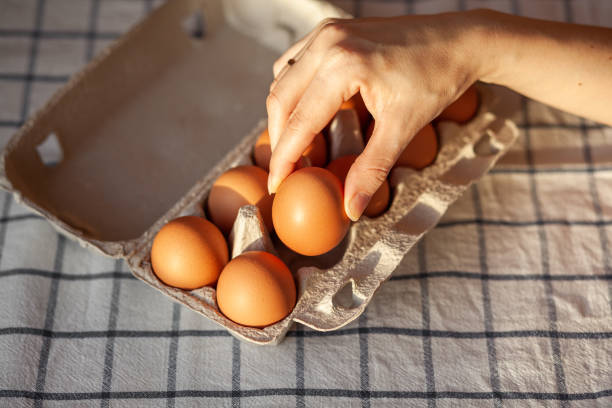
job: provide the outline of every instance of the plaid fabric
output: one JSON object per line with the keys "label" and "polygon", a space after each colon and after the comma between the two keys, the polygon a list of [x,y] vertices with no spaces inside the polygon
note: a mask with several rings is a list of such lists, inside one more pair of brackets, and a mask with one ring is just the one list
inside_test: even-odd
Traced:
{"label": "plaid fabric", "polygon": [[[607,407],[612,405],[612,129],[555,110],[500,89],[511,115],[523,130],[520,141],[495,169],[450,209],[440,224],[411,252],[358,321],[338,331],[321,333],[297,325],[279,347],[263,347],[238,342],[223,330],[133,279],[122,262],[104,258],[58,235],[46,222],[15,203],[7,193],[0,196],[0,406],[233,406],[347,406],[378,407],[404,406]],[[0,0],[0,143],[4,144],[17,127],[85,62],[149,11],[155,2],[140,0]],[[612,2],[605,0],[481,0],[347,1],[336,3],[356,15],[387,15],[434,12],[473,7],[488,7],[524,15],[612,26]]]}

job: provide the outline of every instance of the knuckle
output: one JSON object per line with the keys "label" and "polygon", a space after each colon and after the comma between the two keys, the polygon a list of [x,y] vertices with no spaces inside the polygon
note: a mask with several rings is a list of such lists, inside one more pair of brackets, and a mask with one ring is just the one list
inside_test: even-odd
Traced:
{"label": "knuckle", "polygon": [[330,49],[329,56],[332,61],[341,62],[345,64],[348,63],[355,58],[354,52],[348,47],[344,44],[337,44]]}
{"label": "knuckle", "polygon": [[340,19],[332,18],[328,18],[322,22],[320,30],[320,35],[327,37],[336,38],[340,38],[344,37],[348,35],[348,27],[345,21]]}
{"label": "knuckle", "polygon": [[366,159],[360,156],[355,162],[355,163],[361,171],[362,173],[367,175],[366,177],[374,182],[378,185],[382,184],[387,177],[389,171],[393,164],[392,160],[386,157],[384,157],[373,159],[372,158]]}
{"label": "knuckle", "polygon": [[321,29],[330,24],[333,24],[339,21],[340,19],[332,17],[328,17],[321,20],[321,22],[319,24],[319,29]]}
{"label": "knuckle", "polygon": [[306,125],[309,123],[302,109],[297,108],[293,111],[290,116],[287,123],[287,131],[293,134],[300,133],[300,131],[307,130]]}
{"label": "knuckle", "polygon": [[282,105],[278,95],[273,89],[271,89],[266,99],[266,106],[268,113],[276,111],[279,111],[282,107]]}
{"label": "knuckle", "polygon": [[340,72],[346,72],[346,70],[350,70],[352,77],[359,76],[367,66],[367,58],[357,49],[346,42],[339,42],[328,50],[326,61],[331,70],[343,70]]}
{"label": "knuckle", "polygon": [[376,186],[378,186],[384,182],[384,181],[387,177],[388,173],[387,169],[380,168],[376,167],[372,167],[368,169],[368,174],[370,178],[376,182]]}
{"label": "knuckle", "polygon": [[284,60],[281,61],[281,59],[277,59],[273,64],[273,70],[275,74],[278,74],[282,68],[282,66],[287,62],[283,62]]}

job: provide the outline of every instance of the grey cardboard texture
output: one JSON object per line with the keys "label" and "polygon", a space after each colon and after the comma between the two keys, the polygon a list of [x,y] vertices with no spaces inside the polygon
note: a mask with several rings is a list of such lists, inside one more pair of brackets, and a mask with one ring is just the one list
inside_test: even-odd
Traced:
{"label": "grey cardboard texture", "polygon": [[[187,291],[169,287],[157,279],[151,268],[149,252],[156,232],[168,221],[184,214],[205,215],[203,208],[214,179],[234,165],[252,163],[251,154],[255,139],[265,127],[265,99],[272,76],[271,66],[281,51],[315,27],[322,18],[348,16],[325,2],[314,0],[296,2],[285,0],[266,1],[265,6],[249,0],[178,0],[167,2],[96,58],[57,93],[10,140],[0,158],[0,186],[12,192],[18,200],[45,217],[62,233],[107,255],[126,259],[134,275],[182,304],[218,323],[239,338],[259,344],[279,344],[295,320],[317,330],[335,330],[359,317],[378,288],[391,275],[407,251],[429,230],[469,185],[486,173],[519,135],[515,124],[498,116],[498,107],[491,89],[479,86],[481,102],[479,114],[465,126],[443,121],[437,125],[441,144],[436,163],[419,172],[397,167],[390,176],[393,193],[391,206],[383,216],[354,223],[344,241],[327,255],[311,258],[298,256],[279,245],[275,247],[255,206],[242,207],[236,221],[229,242],[233,257],[247,250],[260,249],[279,254],[295,275],[299,300],[289,317],[263,329],[240,326],[226,318],[217,308],[213,286]],[[341,111],[330,128],[331,158],[362,148],[355,114]],[[36,148],[51,134],[56,135],[64,158],[54,165],[45,165]],[[203,18],[194,38],[184,26],[194,14]]]}

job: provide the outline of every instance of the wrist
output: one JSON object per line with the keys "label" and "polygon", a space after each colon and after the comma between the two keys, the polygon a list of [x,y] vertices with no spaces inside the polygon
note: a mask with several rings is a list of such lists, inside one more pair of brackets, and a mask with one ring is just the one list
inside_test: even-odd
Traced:
{"label": "wrist", "polygon": [[463,20],[464,28],[461,40],[463,49],[469,61],[469,66],[473,76],[473,81],[478,81],[497,84],[502,84],[504,67],[508,66],[507,56],[511,55],[506,38],[506,31],[503,27],[507,26],[506,15],[495,11],[483,9],[478,9],[459,13]]}

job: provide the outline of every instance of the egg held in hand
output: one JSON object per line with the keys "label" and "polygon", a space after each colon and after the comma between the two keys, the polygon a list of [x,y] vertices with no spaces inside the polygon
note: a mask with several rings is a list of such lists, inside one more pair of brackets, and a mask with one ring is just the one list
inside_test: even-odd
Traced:
{"label": "egg held in hand", "polygon": [[[369,217],[375,217],[383,213],[387,209],[390,198],[390,189],[388,181],[386,179],[372,197],[368,205],[364,211],[364,214]],[[330,163],[327,167],[341,182],[343,186],[351,166],[352,166],[358,155],[347,155],[338,158]]]}
{"label": "egg held in hand", "polygon": [[[302,157],[308,159],[308,165],[312,166],[321,167],[325,165],[327,160],[327,146],[326,141],[322,134],[320,133],[315,136],[312,142],[303,153]],[[270,159],[272,154],[269,134],[267,129],[265,129],[258,138],[255,144],[253,154],[255,163],[264,170],[269,171],[269,167]]]}
{"label": "egg held in hand", "polygon": [[329,251],[340,243],[349,229],[350,221],[344,210],[342,184],[336,176],[326,169],[315,167],[309,167],[295,171],[280,184],[275,196],[272,209],[272,218],[277,235],[284,244],[292,250],[300,254],[310,256],[320,255]]}
{"label": "egg held in hand", "polygon": [[478,93],[475,86],[472,85],[456,100],[447,107],[443,111],[438,118],[440,120],[448,120],[460,123],[465,123],[474,117],[478,111],[479,101]]}
{"label": "egg held in hand", "polygon": [[[416,170],[420,170],[430,165],[435,161],[438,151],[438,141],[436,132],[434,128],[431,124],[427,124],[413,137],[396,162],[396,166],[412,168]],[[366,144],[372,134],[375,124],[374,120],[366,132]]]}
{"label": "egg held in hand", "polygon": [[203,218],[195,216],[185,216],[173,220],[166,224],[157,234],[154,239],[151,251],[151,262],[153,271],[158,278],[167,285],[183,289],[189,290],[216,283],[221,271],[228,261],[228,247],[223,235],[215,225]]}
{"label": "egg held in hand", "polygon": [[283,319],[291,312],[296,302],[296,287],[291,273],[285,264],[277,257],[269,253],[260,251],[250,251],[237,256],[226,265],[219,278],[216,291],[217,303],[221,312],[231,320],[241,325],[255,327],[265,327]]}
{"label": "egg held in hand", "polygon": [[213,184],[207,202],[208,214],[213,223],[219,227],[224,234],[229,235],[240,208],[245,205],[256,205],[259,209],[265,224],[269,231],[272,231],[271,209],[273,197],[268,194],[267,185],[268,173],[259,167],[247,165],[233,168],[222,174]]}

